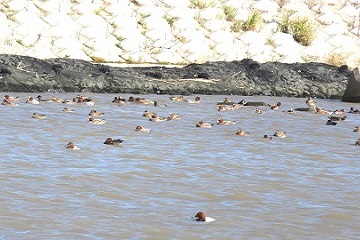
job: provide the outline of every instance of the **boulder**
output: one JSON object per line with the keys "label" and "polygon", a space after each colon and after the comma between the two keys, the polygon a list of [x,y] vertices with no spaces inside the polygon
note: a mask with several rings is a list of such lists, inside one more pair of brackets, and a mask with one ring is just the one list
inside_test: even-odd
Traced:
{"label": "boulder", "polygon": [[359,68],[355,68],[352,73],[350,77],[342,99],[343,102],[356,102],[356,103],[360,102],[360,77]]}

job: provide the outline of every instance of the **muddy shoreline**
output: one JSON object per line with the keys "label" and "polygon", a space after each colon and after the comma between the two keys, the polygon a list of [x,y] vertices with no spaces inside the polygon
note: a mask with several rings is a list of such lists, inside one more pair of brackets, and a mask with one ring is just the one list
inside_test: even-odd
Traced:
{"label": "muddy shoreline", "polygon": [[317,62],[288,64],[276,62],[259,63],[249,59],[227,62],[209,62],[202,64],[191,64],[183,67],[165,66],[117,66],[93,63],[81,60],[61,58],[51,59],[40,59],[24,56],[1,54],[0,59],[0,92],[80,92],[109,93],[159,94],[182,95],[198,94],[215,95],[274,96],[287,97],[310,97],[342,99],[352,72],[347,66],[339,67]]}

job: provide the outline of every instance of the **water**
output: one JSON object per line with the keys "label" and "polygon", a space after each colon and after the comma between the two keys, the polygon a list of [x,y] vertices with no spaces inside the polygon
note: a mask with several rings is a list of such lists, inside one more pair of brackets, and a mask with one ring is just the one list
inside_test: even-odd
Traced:
{"label": "water", "polygon": [[[141,96],[169,105],[162,107],[128,103],[121,107],[111,102],[116,94],[88,94],[98,103],[96,107],[83,104],[69,105],[58,103],[24,104],[28,95],[38,96],[32,93],[21,93],[18,107],[0,106],[2,120],[0,153],[1,202],[0,238],[5,239],[221,239],[359,239],[360,233],[360,170],[359,147],[353,146],[360,134],[352,131],[360,122],[360,114],[347,114],[348,120],[335,126],[324,125],[328,116],[301,112],[292,115],[280,113],[292,107],[306,107],[305,99],[262,97],[227,96],[232,100],[264,101],[268,103],[282,102],[282,110],[271,110],[265,106],[266,113],[261,115],[254,114],[254,107],[246,107],[232,111],[218,112],[215,105],[226,96],[201,96],[200,104],[190,104],[170,101],[169,96],[151,95]],[[182,120],[165,122],[151,122],[142,115],[146,108],[166,117],[170,112],[182,115]],[[325,109],[360,108],[360,104],[351,104],[333,100],[317,99],[318,105]],[[220,117],[238,122],[234,125],[224,126],[217,125],[209,129],[196,128],[195,123],[200,120],[213,123]],[[105,113],[106,125],[92,125],[86,121],[91,108]],[[210,223],[198,223],[189,218],[201,210],[217,221]],[[288,132],[288,138],[266,141],[261,139],[264,134],[272,135],[278,129]],[[108,137],[124,139],[122,146],[116,147],[102,144]],[[70,141],[81,147],[81,151],[72,151],[64,147]],[[251,133],[249,137],[235,136],[238,127]],[[152,130],[149,134],[134,131],[137,124]],[[32,112],[47,114],[47,119],[31,119]],[[66,93],[56,97],[71,98],[78,94]],[[75,109],[76,113],[66,113],[61,110],[65,107]],[[52,95],[48,93],[42,96],[49,99]],[[131,95],[121,95],[126,98]]]}

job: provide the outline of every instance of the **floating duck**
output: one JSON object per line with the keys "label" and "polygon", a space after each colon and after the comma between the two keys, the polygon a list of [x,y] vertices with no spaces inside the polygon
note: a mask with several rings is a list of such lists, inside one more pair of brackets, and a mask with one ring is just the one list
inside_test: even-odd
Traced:
{"label": "floating duck", "polygon": [[195,221],[207,222],[211,222],[215,221],[215,219],[210,217],[207,217],[203,212],[198,212],[195,216],[191,217],[196,220]]}
{"label": "floating duck", "polygon": [[46,117],[46,115],[45,114],[33,113],[32,116],[32,118],[43,119],[47,118]]}
{"label": "floating duck", "polygon": [[81,148],[77,146],[72,142],[69,142],[65,147],[68,149],[76,150],[80,150]]}
{"label": "floating duck", "polygon": [[139,125],[137,127],[136,125],[135,131],[138,131],[148,133],[150,132],[150,129],[142,127],[143,126]]}
{"label": "floating duck", "polygon": [[107,138],[104,143],[104,144],[109,145],[122,145],[120,144],[124,141],[120,139]]}
{"label": "floating duck", "polygon": [[199,121],[196,125],[196,127],[203,128],[211,128],[213,125],[214,124],[206,123],[205,122],[201,120],[202,121]]}
{"label": "floating duck", "polygon": [[89,122],[93,124],[101,125],[106,123],[106,120],[102,119],[94,119],[93,117],[89,117],[88,119],[88,123]]}
{"label": "floating duck", "polygon": [[249,132],[246,132],[244,131],[240,128],[239,128],[236,133],[236,135],[241,136],[249,136],[250,135]]}

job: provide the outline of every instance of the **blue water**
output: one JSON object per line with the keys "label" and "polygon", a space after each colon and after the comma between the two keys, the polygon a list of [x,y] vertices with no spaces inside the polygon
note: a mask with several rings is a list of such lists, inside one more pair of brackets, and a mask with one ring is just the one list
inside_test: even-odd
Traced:
{"label": "blue water", "polygon": [[[349,119],[334,126],[325,125],[328,116],[306,112],[297,112],[293,114],[281,114],[291,107],[306,107],[304,99],[265,97],[221,96],[202,96],[199,105],[171,101],[167,95],[145,95],[141,96],[168,105],[164,107],[131,103],[119,106],[111,102],[116,94],[98,94],[86,93],[98,104],[94,107],[83,104],[68,105],[51,102],[42,102],[38,105],[25,104],[27,96],[38,96],[33,93],[8,93],[12,96],[20,95],[18,107],[0,106],[0,113],[2,117],[0,153],[1,203],[0,237],[4,239],[232,239],[357,239],[360,234],[360,209],[358,200],[360,196],[360,170],[359,147],[353,145],[360,135],[352,129],[360,124],[360,114],[346,114]],[[258,116],[253,106],[224,112],[217,111],[216,104],[226,97],[236,102],[242,99],[271,103],[282,102],[281,110],[271,110],[267,107],[260,107],[267,112]],[[182,115],[181,121],[151,122],[142,115],[145,108],[165,117],[170,113]],[[317,99],[318,105],[325,109],[360,108],[360,104],[352,104],[334,100]],[[105,113],[103,117],[107,122],[103,125],[93,125],[87,122],[88,114],[92,108]],[[194,222],[191,217],[201,210],[217,221],[210,223]],[[287,138],[267,141],[261,139],[264,134],[272,135],[277,129],[287,131]],[[124,139],[122,146],[110,146],[102,144],[108,137]],[[234,125],[225,126],[215,125],[219,117],[238,122]],[[199,120],[215,124],[212,128],[206,129],[194,127]],[[77,151],[64,148],[70,140],[83,149]],[[150,133],[134,132],[137,125],[152,129]],[[250,133],[249,137],[234,135],[239,127]],[[74,98],[78,93],[56,94],[58,98]],[[34,112],[46,114],[46,119],[35,119],[31,117]],[[75,109],[75,113],[66,113],[61,110],[65,107]],[[51,98],[51,93],[42,93],[43,98]]]}

